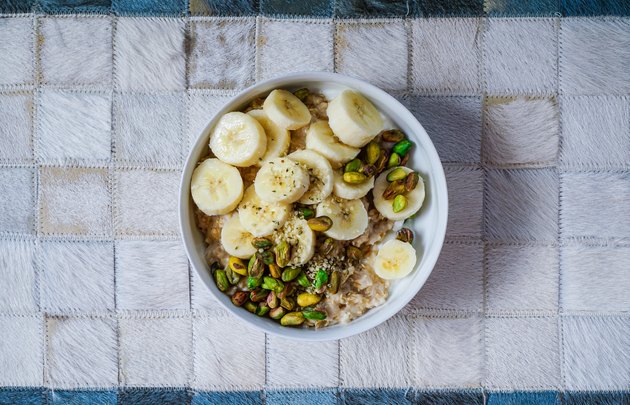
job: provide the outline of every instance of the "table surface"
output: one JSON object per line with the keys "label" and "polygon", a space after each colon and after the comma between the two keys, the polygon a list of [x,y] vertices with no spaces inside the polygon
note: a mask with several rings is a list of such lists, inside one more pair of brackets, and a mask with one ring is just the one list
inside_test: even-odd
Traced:
{"label": "table surface", "polygon": [[[266,403],[270,404],[329,403],[626,403],[630,402],[630,21],[630,3],[623,1],[476,1],[274,0],[222,2],[214,0],[124,1],[0,0],[0,79],[0,349],[0,403]],[[278,74],[303,70],[333,71],[364,79],[390,92],[411,110],[428,131],[444,164],[451,201],[447,237],[439,262],[424,288],[401,313],[374,330],[340,341],[321,343],[291,342],[250,329],[221,309],[189,266],[178,236],[177,195],[179,175],[188,149],[215,110],[242,88]]]}

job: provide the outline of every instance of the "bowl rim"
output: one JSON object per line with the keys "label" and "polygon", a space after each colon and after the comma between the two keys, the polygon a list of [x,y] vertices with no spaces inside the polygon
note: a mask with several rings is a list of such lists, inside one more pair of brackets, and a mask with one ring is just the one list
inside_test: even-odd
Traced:
{"label": "bowl rim", "polygon": [[[383,90],[363,80],[331,72],[312,72],[306,71],[281,75],[255,83],[229,98],[216,113],[212,115],[204,128],[197,136],[194,145],[190,147],[182,170],[179,187],[178,206],[180,233],[189,262],[211,292],[215,299],[224,309],[249,325],[263,332],[289,339],[307,341],[328,341],[341,339],[361,333],[380,325],[398,313],[418,292],[424,285],[433,270],[444,243],[448,214],[448,195],[444,170],[436,149],[426,131],[409,110],[395,98]],[[289,328],[266,322],[254,322],[254,315],[233,306],[226,295],[218,290],[213,280],[204,267],[205,259],[200,258],[195,250],[193,232],[197,231],[191,226],[190,197],[190,179],[197,162],[195,157],[207,142],[205,138],[220,116],[233,110],[234,106],[273,88],[290,86],[305,81],[329,82],[355,89],[362,93],[369,92],[368,98],[373,98],[392,106],[407,125],[415,128],[414,136],[421,144],[429,160],[434,183],[433,193],[438,199],[437,206],[436,231],[432,248],[423,252],[423,261],[413,271],[419,271],[428,268],[424,276],[416,280],[417,284],[406,289],[396,303],[384,303],[379,314],[361,323],[356,322],[364,316],[335,328],[308,329],[300,328]]]}

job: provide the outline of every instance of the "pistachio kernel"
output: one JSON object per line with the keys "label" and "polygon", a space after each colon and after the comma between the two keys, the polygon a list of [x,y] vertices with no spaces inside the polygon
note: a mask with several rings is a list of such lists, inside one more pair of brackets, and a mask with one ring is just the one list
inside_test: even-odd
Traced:
{"label": "pistachio kernel", "polygon": [[408,192],[412,191],[416,187],[419,182],[420,178],[419,174],[415,172],[410,172],[407,176],[405,180],[405,190]]}
{"label": "pistachio kernel", "polygon": [[366,161],[367,165],[371,165],[375,164],[380,156],[381,151],[380,150],[380,146],[374,141],[372,141],[367,144],[365,151]]}
{"label": "pistachio kernel", "polygon": [[359,184],[363,183],[367,180],[367,176],[365,174],[357,172],[347,172],[343,174],[343,178],[344,182],[351,184]]}
{"label": "pistachio kernel", "polygon": [[393,167],[400,166],[401,160],[400,155],[399,155],[396,153],[391,153],[387,164],[387,168],[391,168]]}
{"label": "pistachio kernel", "polygon": [[354,159],[352,160],[346,164],[344,171],[345,173],[352,172],[358,172],[360,169],[363,163],[358,159]]}
{"label": "pistachio kernel", "polygon": [[398,195],[402,194],[405,192],[405,188],[404,183],[402,180],[396,180],[389,184],[385,190],[384,191],[382,195],[384,199],[389,200],[393,199]]}
{"label": "pistachio kernel", "polygon": [[390,130],[385,130],[381,132],[381,137],[383,141],[388,142],[392,142],[396,143],[401,141],[405,139],[405,134],[401,131],[397,129],[392,129]]}
{"label": "pistachio kernel", "polygon": [[392,204],[393,212],[396,213],[400,212],[406,208],[407,206],[407,198],[403,195],[397,195],[394,199],[393,203]]}
{"label": "pistachio kernel", "polygon": [[327,216],[322,216],[314,218],[307,221],[308,226],[314,231],[320,232],[324,232],[328,230],[332,227],[333,223],[331,218]]}
{"label": "pistachio kernel", "polygon": [[406,178],[407,177],[407,173],[403,168],[399,167],[398,167],[387,174],[386,178],[388,182],[392,182],[398,180],[402,180]]}
{"label": "pistachio kernel", "polygon": [[396,237],[396,239],[408,243],[412,243],[413,241],[414,236],[412,231],[408,228],[402,228],[397,232]]}

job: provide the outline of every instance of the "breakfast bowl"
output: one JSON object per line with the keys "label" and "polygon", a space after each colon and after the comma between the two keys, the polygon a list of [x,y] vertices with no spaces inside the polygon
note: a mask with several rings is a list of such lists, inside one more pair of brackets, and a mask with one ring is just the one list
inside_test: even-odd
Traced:
{"label": "breakfast bowl", "polygon": [[[257,83],[236,95],[212,116],[192,147],[185,163],[179,189],[179,221],[185,249],[192,266],[215,299],[229,312],[242,321],[267,333],[298,340],[315,341],[336,340],[357,334],[377,326],[396,314],[417,294],[428,278],[439,256],[446,232],[448,201],[445,175],[435,148],[423,127],[403,105],[384,91],[364,81],[333,73],[307,72],[286,75]],[[371,275],[362,278],[362,292],[382,290],[378,302],[350,316],[327,313],[326,306],[343,295],[338,283],[344,268],[353,269],[344,279],[346,291],[363,270]],[[202,222],[212,223],[214,216],[222,221],[214,224],[225,257],[216,263],[209,259],[210,228]],[[265,207],[259,216],[278,215],[279,206],[285,207],[290,220],[259,222],[247,199]],[[386,226],[377,238],[361,239],[374,215]],[[331,168],[341,190],[326,190],[328,182],[319,178]],[[346,200],[345,189],[355,190],[370,182],[362,199]],[[292,154],[287,139],[283,152],[270,156],[270,150],[277,147],[283,132],[290,135]],[[301,129],[306,133],[306,145],[295,151],[293,141]],[[310,246],[305,248],[293,239],[307,232]],[[322,250],[329,243],[342,252],[337,257]],[[310,112],[306,121],[295,125],[306,106]],[[283,294],[293,294],[295,284],[297,296],[278,303]],[[320,171],[311,154],[330,168]],[[254,169],[252,178],[248,182],[246,165]],[[308,263],[297,260],[308,253]],[[366,127],[374,133],[365,138]],[[275,183],[279,176],[285,176],[283,182]],[[267,133],[267,140],[255,138]],[[269,135],[281,126],[275,137]],[[357,220],[362,224],[355,233]]]}

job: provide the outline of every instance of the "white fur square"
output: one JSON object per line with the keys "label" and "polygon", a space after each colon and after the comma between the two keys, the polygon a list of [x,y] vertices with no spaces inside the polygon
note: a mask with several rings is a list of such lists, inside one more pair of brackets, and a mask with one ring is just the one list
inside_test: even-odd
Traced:
{"label": "white fur square", "polygon": [[559,120],[558,107],[556,101],[550,98],[540,98],[520,97],[516,98],[504,97],[488,97],[485,101],[485,112],[483,146],[484,161],[496,165],[551,165],[555,164],[558,151],[559,133]]}
{"label": "white fur square", "polygon": [[260,42],[259,51],[260,69],[259,74],[261,79],[266,79],[283,74],[298,71],[333,71],[333,26],[330,20],[305,20],[293,21],[285,19],[279,20],[263,19],[261,24],[259,40]]}
{"label": "white fur square", "polygon": [[476,163],[480,161],[481,130],[481,116],[482,108],[481,97],[454,97],[450,96],[440,97],[423,97],[411,96],[406,101],[411,111],[422,125],[427,132],[434,144],[442,162],[457,162]]}
{"label": "white fur square", "polygon": [[227,312],[215,298],[211,293],[209,288],[203,281],[195,269],[189,265],[190,270],[191,288],[190,295],[191,293],[191,305],[193,310],[201,311],[209,313],[223,314],[227,314]]}
{"label": "white fur square", "polygon": [[187,130],[188,142],[188,149],[192,148],[204,129],[205,129],[210,120],[233,95],[235,94],[231,92],[227,94],[219,94],[206,90],[192,90],[189,92],[188,113],[188,126]]}
{"label": "white fur square", "polygon": [[449,310],[454,311],[477,312],[482,311],[483,297],[483,244],[479,242],[447,242],[443,247],[435,267],[425,284],[407,307],[412,312],[422,313],[428,310]]}
{"label": "white fur square", "polygon": [[34,183],[35,175],[34,170],[29,168],[16,168],[0,168],[0,211],[0,233],[17,234],[31,234],[35,233],[35,187]]}
{"label": "white fur square", "polygon": [[467,236],[480,237],[482,232],[483,202],[483,182],[484,174],[482,170],[477,168],[446,166],[445,171],[449,196],[449,215],[447,229],[448,236]]}
{"label": "white fur square", "polygon": [[255,53],[255,32],[256,22],[254,18],[247,18],[233,19],[228,18],[224,19],[214,19],[210,21],[193,21],[191,31],[191,50],[189,64],[189,77],[190,87],[203,88],[230,89],[243,88],[253,83],[254,79]]}
{"label": "white fur square", "polygon": [[145,167],[150,166],[165,166],[172,167],[179,166],[182,161],[183,148],[184,112],[183,93],[178,92],[171,94],[152,95],[148,94],[122,94],[116,99],[115,108],[115,116],[114,146],[116,160],[123,164],[141,164]]}
{"label": "white fur square", "polygon": [[599,172],[595,173],[584,173],[566,173],[562,175],[562,205],[561,218],[564,237],[586,236],[619,238],[628,237],[628,231],[630,227],[630,174],[622,172],[616,173]]}
{"label": "white fur square", "polygon": [[483,332],[481,319],[476,317],[458,319],[440,318],[418,318],[414,320],[412,325],[413,365],[413,374],[414,385],[422,387],[439,388],[451,387],[458,388],[465,386],[480,386],[482,378],[483,348]]}
{"label": "white fur square", "polygon": [[19,17],[17,18],[0,18],[0,56],[0,85],[9,85],[33,83],[34,79],[34,40],[33,19]]}
{"label": "white fur square", "polygon": [[191,321],[189,317],[172,317],[164,318],[139,315],[131,317],[123,317],[119,319],[120,336],[119,341],[120,371],[121,385],[130,386],[153,387],[181,387],[187,385],[190,379],[192,351],[191,342]]}
{"label": "white fur square", "polygon": [[560,83],[561,91],[566,94],[612,94],[627,95],[630,91],[630,70],[627,63],[630,58],[630,50],[628,46],[630,27],[630,20],[622,18],[599,19],[591,18],[563,18],[560,22]]}
{"label": "white fur square", "polygon": [[133,310],[148,309],[189,309],[189,298],[188,294],[189,284],[187,260],[179,241],[154,241],[122,240],[116,242],[116,269],[117,308]]}
{"label": "white fur square", "polygon": [[14,92],[0,93],[0,162],[13,163],[27,163],[33,160],[32,144],[33,122],[33,97],[31,92]]}
{"label": "white fur square", "polygon": [[117,86],[122,90],[135,91],[158,90],[177,90],[184,89],[186,85],[185,72],[185,25],[183,19],[162,17],[158,18],[122,17],[117,19],[114,38],[114,69]]}
{"label": "white fur square", "polygon": [[90,312],[101,311],[109,311],[114,309],[114,249],[113,242],[64,241],[41,241],[40,262],[40,283],[42,307],[52,313],[66,313],[70,311]]}
{"label": "white fur square", "polygon": [[117,235],[165,235],[178,236],[177,199],[180,176],[179,172],[162,170],[117,170],[115,176],[116,197],[115,206],[115,226]]}
{"label": "white fur square", "polygon": [[506,19],[492,18],[486,20],[486,27],[484,35],[484,46],[485,78],[487,89],[490,93],[509,93],[545,94],[553,92],[557,86],[557,22],[552,18]]}
{"label": "white fur square", "polygon": [[35,241],[15,239],[4,239],[0,241],[0,284],[4,292],[0,297],[0,312],[6,313],[36,311],[38,308],[38,287],[36,279],[35,260]]}
{"label": "white fur square", "polygon": [[612,312],[620,311],[630,312],[630,246],[613,246],[605,247],[584,245],[573,243],[562,247],[562,264],[561,304],[564,311],[589,311]]}
{"label": "white fur square", "polygon": [[268,358],[267,362],[268,386],[273,387],[283,388],[332,387],[337,386],[338,380],[338,342],[333,341],[325,342],[300,342],[270,335],[267,346]]}
{"label": "white fur square", "polygon": [[40,232],[46,235],[77,235],[108,236],[112,234],[111,219],[111,200],[108,170],[104,168],[95,168],[73,167],[66,168],[58,167],[42,167],[39,174]]}
{"label": "white fur square", "polygon": [[35,147],[37,160],[44,163],[62,164],[70,160],[77,160],[91,162],[104,162],[110,160],[111,148],[111,93],[81,92],[75,92],[52,90],[43,90],[40,96],[37,117],[37,134]]}
{"label": "white fur square", "polygon": [[10,316],[0,315],[0,322],[0,368],[0,385],[7,386],[43,386],[43,365],[42,350],[44,337],[43,333],[42,320],[40,316]]}
{"label": "white fur square", "polygon": [[208,389],[214,391],[256,390],[261,390],[266,381],[265,362],[265,334],[260,331],[249,326],[229,315],[223,316],[199,317],[193,318],[194,328],[194,379],[191,387],[198,389]]}
{"label": "white fur square", "polygon": [[480,21],[476,18],[429,18],[425,19],[414,19],[411,24],[412,40],[411,38],[412,70],[411,74],[413,89],[420,91],[431,91],[450,94],[475,93],[479,90],[480,50]]}
{"label": "white fur square", "polygon": [[112,74],[112,23],[109,17],[81,17],[73,16],[58,18],[40,18],[39,23],[39,34],[42,39],[40,50],[40,59],[43,83],[66,85],[110,85]]}
{"label": "white fur square", "polygon": [[485,386],[492,389],[518,390],[523,389],[549,389],[556,388],[560,381],[560,360],[558,352],[558,320],[554,317],[546,318],[489,318],[485,319],[486,333],[486,377]]}
{"label": "white fur square", "polygon": [[630,103],[626,97],[586,97],[562,97],[561,102],[563,137],[561,156],[561,161],[564,166],[582,167],[613,168],[630,167]]}
{"label": "white fur square", "polygon": [[520,311],[543,311],[555,313],[557,309],[559,268],[558,267],[558,248],[553,246],[507,245],[492,245],[487,248],[486,260],[487,266],[487,288],[486,311],[494,312],[514,313]]}
{"label": "white fur square", "polygon": [[624,390],[630,386],[630,338],[630,320],[627,316],[619,317],[609,316],[611,317],[562,317],[563,324],[562,328],[564,337],[563,351],[564,355],[564,376],[567,390]]}
{"label": "white fur square", "polygon": [[118,364],[117,349],[116,320],[111,318],[74,317],[63,316],[47,318],[47,354],[46,375],[47,383],[54,388],[115,387],[118,382]]}
{"label": "white fur square", "polygon": [[386,22],[364,22],[338,21],[336,31],[336,68],[337,72],[365,80],[379,87],[389,90],[401,90],[407,87],[408,56],[407,35],[403,20]]}
{"label": "white fur square", "polygon": [[558,177],[555,171],[546,169],[520,169],[518,170],[491,170],[487,172],[487,187],[485,205],[485,231],[488,238],[493,240],[542,241],[553,241],[557,240],[558,220]]}
{"label": "white fur square", "polygon": [[[406,387],[410,385],[412,380],[412,367],[411,328],[410,320],[400,316],[396,316],[375,328],[355,336],[339,341],[340,347],[340,372],[341,386],[348,388],[379,388],[384,387],[391,388]],[[376,364],[379,372],[370,372]]]}

